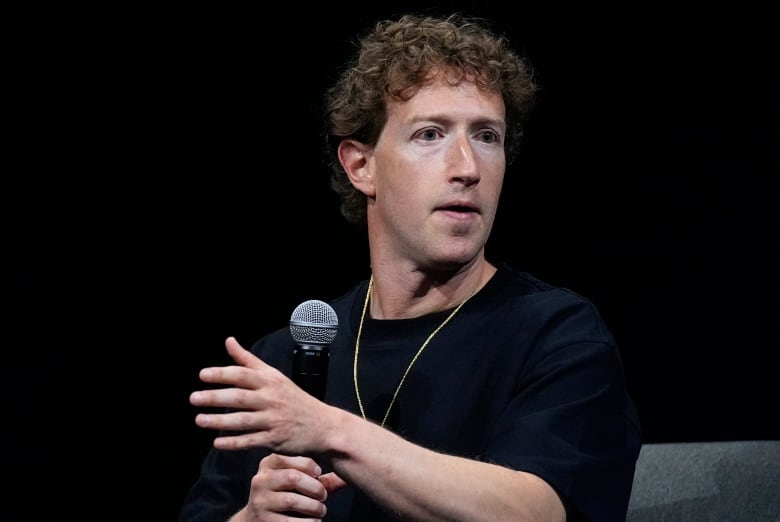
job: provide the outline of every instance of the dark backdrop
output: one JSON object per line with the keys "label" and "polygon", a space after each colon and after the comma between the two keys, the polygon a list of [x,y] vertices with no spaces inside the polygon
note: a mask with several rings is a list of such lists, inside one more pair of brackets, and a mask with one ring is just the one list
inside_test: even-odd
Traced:
{"label": "dark backdrop", "polygon": [[[3,293],[10,311],[2,366],[7,415],[4,426],[11,493],[21,511],[9,520],[43,520],[42,510],[91,518],[173,519],[213,435],[196,428],[188,399],[200,367],[225,362],[222,340],[229,334],[248,344],[267,331],[286,324],[294,307],[307,298],[334,298],[369,271],[364,236],[341,220],[321,155],[319,102],[357,33],[378,15],[426,6],[395,2],[392,7],[346,6],[211,9],[196,5],[162,9],[134,7],[36,8],[9,22],[21,35],[9,51],[23,66],[6,80],[21,89],[7,100],[23,117],[10,129],[20,160],[6,163],[2,195],[6,273]],[[489,254],[587,296],[600,308],[617,337],[648,442],[778,438],[770,408],[776,405],[778,185],[778,95],[769,15],[744,2],[728,8],[696,7],[693,2],[580,5],[576,2],[536,4],[477,1],[450,5],[467,13],[490,17],[534,63],[543,87],[521,158],[511,167]]]}

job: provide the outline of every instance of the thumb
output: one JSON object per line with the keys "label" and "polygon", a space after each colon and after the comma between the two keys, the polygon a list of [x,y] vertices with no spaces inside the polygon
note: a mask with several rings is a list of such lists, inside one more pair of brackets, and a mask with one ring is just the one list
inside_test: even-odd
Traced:
{"label": "thumb", "polygon": [[249,351],[244,348],[234,337],[231,336],[225,339],[225,346],[228,353],[237,364],[250,368],[257,369],[266,365],[257,357]]}
{"label": "thumb", "polygon": [[334,472],[330,472],[319,476],[318,478],[320,482],[324,485],[329,494],[339,490],[346,485],[346,481],[345,481],[338,475]]}

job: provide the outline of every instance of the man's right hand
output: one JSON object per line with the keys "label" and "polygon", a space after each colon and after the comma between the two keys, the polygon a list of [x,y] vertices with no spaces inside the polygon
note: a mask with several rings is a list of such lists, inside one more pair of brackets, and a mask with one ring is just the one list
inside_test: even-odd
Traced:
{"label": "man's right hand", "polygon": [[272,520],[285,520],[284,515],[296,515],[295,521],[303,520],[300,515],[313,517],[307,520],[321,520],[326,514],[325,502],[329,493],[340,489],[346,483],[334,473],[321,474],[321,468],[313,459],[306,457],[271,454],[260,460],[258,471],[252,479],[248,502],[247,506],[232,518],[233,522],[252,522]]}

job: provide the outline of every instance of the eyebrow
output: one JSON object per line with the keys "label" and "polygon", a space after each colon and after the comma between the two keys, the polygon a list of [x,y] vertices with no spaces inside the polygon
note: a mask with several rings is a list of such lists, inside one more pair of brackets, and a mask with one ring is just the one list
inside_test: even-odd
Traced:
{"label": "eyebrow", "polygon": [[[454,119],[448,116],[449,115],[434,113],[428,114],[418,114],[411,117],[408,121],[410,123],[415,123],[428,121],[435,122],[443,122],[448,123]],[[489,126],[499,127],[502,130],[506,130],[506,123],[504,119],[500,118],[479,118],[470,123],[470,125]]]}

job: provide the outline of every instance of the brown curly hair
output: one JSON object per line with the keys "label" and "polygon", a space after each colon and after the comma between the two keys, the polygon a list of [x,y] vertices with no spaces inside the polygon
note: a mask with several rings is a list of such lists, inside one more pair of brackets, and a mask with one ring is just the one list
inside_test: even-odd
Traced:
{"label": "brown curly hair", "polygon": [[337,81],[325,94],[325,150],[331,171],[331,187],[341,199],[341,212],[348,222],[361,225],[366,223],[366,196],[354,188],[338,160],[337,151],[340,142],[346,138],[353,138],[365,144],[375,145],[387,118],[386,103],[388,99],[409,100],[426,81],[432,71],[446,71],[448,80],[455,84],[467,79],[483,90],[501,93],[505,104],[507,129],[505,152],[508,164],[516,154],[523,133],[523,125],[530,110],[538,87],[530,64],[510,48],[507,38],[491,31],[484,20],[456,14],[442,17],[407,14],[396,19],[379,21],[357,44],[356,53],[348,63]]}

